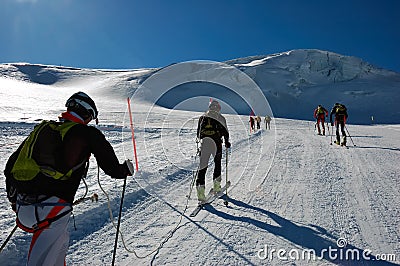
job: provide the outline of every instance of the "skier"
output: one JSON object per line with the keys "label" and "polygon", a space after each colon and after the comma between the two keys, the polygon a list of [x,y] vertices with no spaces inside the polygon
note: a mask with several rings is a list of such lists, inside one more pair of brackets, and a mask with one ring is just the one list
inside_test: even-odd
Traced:
{"label": "skier", "polygon": [[328,112],[322,105],[318,105],[318,106],[314,111],[314,118],[318,119],[316,123],[318,131],[318,135],[321,135],[320,124],[321,122],[323,131],[322,135],[325,135],[325,124],[324,126],[325,121],[325,117],[328,117]]}
{"label": "skier", "polygon": [[261,118],[258,114],[256,117],[257,129],[258,131],[260,128],[260,126]]}
{"label": "skier", "polygon": [[270,129],[270,127],[271,117],[267,115],[266,115],[264,119],[264,121],[266,125],[266,129]]}
{"label": "skier", "polygon": [[[346,141],[345,124],[348,117],[347,109],[344,104],[337,103],[336,102],[331,111],[330,118],[331,126],[336,125],[336,139],[335,143],[339,145],[346,146]],[[339,125],[341,128],[342,138],[342,142],[340,142]],[[335,120],[333,123],[332,119],[333,113],[335,116]]]}
{"label": "skier", "polygon": [[69,238],[68,226],[73,202],[81,180],[87,174],[89,158],[92,152],[105,173],[113,178],[122,179],[133,174],[133,164],[128,160],[120,164],[110,143],[106,140],[104,135],[97,128],[86,125],[95,118],[97,123],[98,112],[95,103],[86,93],[76,92],[66,102],[67,111],[62,113],[58,121],[44,121],[35,128],[8,160],[5,169],[7,196],[17,216],[17,225],[24,231],[33,233],[32,240],[29,248],[27,265],[65,265],[65,259],[68,248]]}
{"label": "skier", "polygon": [[210,157],[212,154],[214,158],[213,188],[214,192],[219,192],[221,189],[221,170],[222,148],[222,137],[224,138],[225,146],[228,150],[231,145],[229,141],[229,134],[225,118],[220,113],[221,107],[217,100],[213,100],[210,104],[207,112],[200,117],[197,129],[197,142],[201,141],[201,145],[200,162],[198,174],[196,181],[196,185],[197,195],[199,202],[203,202],[205,199],[205,177]]}
{"label": "skier", "polygon": [[254,119],[251,115],[250,117],[250,121],[249,119],[250,125],[250,132],[253,131],[254,133],[255,130]]}

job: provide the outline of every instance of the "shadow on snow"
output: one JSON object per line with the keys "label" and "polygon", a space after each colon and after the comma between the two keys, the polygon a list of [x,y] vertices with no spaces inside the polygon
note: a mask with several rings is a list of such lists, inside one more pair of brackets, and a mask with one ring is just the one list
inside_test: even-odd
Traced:
{"label": "shadow on snow", "polygon": [[[369,265],[373,263],[375,265],[397,265],[386,261],[377,261],[377,258],[365,250],[361,249],[349,244],[342,249],[338,249],[337,242],[338,239],[321,227],[314,225],[300,225],[295,223],[276,214],[258,207],[252,206],[236,199],[230,198],[230,203],[240,207],[253,210],[261,213],[267,216],[279,225],[275,226],[249,217],[241,216],[236,216],[217,210],[211,205],[207,205],[206,208],[209,212],[228,220],[237,221],[250,224],[273,234],[281,237],[301,247],[305,250],[311,250],[315,251],[315,255],[318,259],[322,258],[335,264],[342,265]],[[330,254],[328,250],[336,249],[337,251]],[[289,258],[289,250],[286,251],[285,257]],[[277,259],[277,252],[275,252],[275,259]],[[367,258],[362,257],[365,252]],[[346,256],[351,259],[347,260],[346,261]],[[356,254],[360,254],[358,259]]]}

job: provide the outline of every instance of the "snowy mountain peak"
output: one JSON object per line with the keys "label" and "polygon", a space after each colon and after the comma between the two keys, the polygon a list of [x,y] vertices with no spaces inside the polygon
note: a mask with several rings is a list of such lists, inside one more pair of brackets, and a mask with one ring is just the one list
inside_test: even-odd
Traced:
{"label": "snowy mountain peak", "polygon": [[371,74],[385,75],[389,76],[397,74],[394,72],[375,67],[359,58],[351,56],[346,56],[331,52],[313,49],[303,49],[301,50],[292,50],[287,52],[274,54],[265,56],[254,56],[227,61],[228,64],[233,65],[245,71],[248,67],[260,67],[281,69],[294,74],[309,84],[324,82],[337,82],[348,81],[356,78],[365,77]]}
{"label": "snowy mountain peak", "polygon": [[312,119],[312,111],[319,103],[329,108],[336,102],[344,102],[351,110],[353,123],[360,123],[364,124],[371,123],[371,116],[379,117],[380,123],[399,123],[400,119],[395,107],[400,99],[398,91],[400,84],[400,74],[395,72],[376,67],[356,57],[346,56],[331,52],[313,49],[301,49],[264,56],[254,56],[227,61],[226,63],[235,66],[251,77],[259,86],[266,96],[276,116],[303,119]]}
{"label": "snowy mountain peak", "polygon": [[[348,106],[350,114],[349,122],[367,124],[371,122],[371,116],[375,116],[375,122],[382,123],[400,123],[400,117],[397,111],[397,104],[400,100],[398,90],[400,86],[400,74],[395,72],[376,67],[356,57],[346,56],[331,52],[314,49],[300,49],[268,55],[253,56],[226,61],[225,64],[236,67],[254,80],[266,97],[275,116],[298,119],[313,119],[312,113],[316,105],[321,104],[329,108],[336,102],[342,102]],[[154,69],[115,70],[85,69],[70,67],[22,63],[0,64],[0,79],[6,78],[8,85],[13,80],[28,82],[25,87],[35,85],[41,85],[90,91],[100,98],[120,98],[133,95],[139,86],[155,73],[169,67]],[[171,96],[156,103],[164,107],[174,108],[178,101],[201,95],[205,92],[210,92],[220,99],[227,98],[226,102],[233,106],[235,111],[241,114],[250,114],[249,107],[240,103],[236,100],[230,100],[232,95],[227,94],[219,87],[210,87],[210,83],[191,84],[175,90],[179,97]],[[194,111],[204,111],[204,106],[191,105],[187,106],[182,105],[178,108]],[[191,71],[195,75],[203,76],[201,68],[193,67]],[[12,109],[9,102],[5,101],[5,109]],[[150,90],[145,95],[152,94]],[[18,87],[23,86],[19,82]]]}

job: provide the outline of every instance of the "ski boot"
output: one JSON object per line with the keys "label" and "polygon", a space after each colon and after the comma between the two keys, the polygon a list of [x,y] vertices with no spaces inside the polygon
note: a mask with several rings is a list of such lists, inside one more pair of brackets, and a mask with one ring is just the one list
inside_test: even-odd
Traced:
{"label": "ski boot", "polygon": [[199,202],[204,202],[206,198],[205,195],[205,186],[203,185],[199,185],[196,187],[197,191],[197,197]]}
{"label": "ski boot", "polygon": [[220,192],[221,190],[221,182],[218,181],[214,181],[213,192],[216,193]]}
{"label": "ski boot", "polygon": [[342,139],[342,141],[340,145],[342,146],[346,146],[347,140],[346,136],[343,136]]}
{"label": "ski boot", "polygon": [[217,193],[221,191],[221,178],[220,176],[216,178],[213,181],[213,193]]}

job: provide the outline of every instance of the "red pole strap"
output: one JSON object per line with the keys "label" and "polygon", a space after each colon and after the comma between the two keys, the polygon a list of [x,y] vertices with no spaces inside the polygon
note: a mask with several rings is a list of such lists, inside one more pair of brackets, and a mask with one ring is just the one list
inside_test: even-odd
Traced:
{"label": "red pole strap", "polygon": [[130,119],[130,126],[132,135],[132,139],[134,151],[135,162],[136,166],[136,171],[138,171],[138,161],[137,157],[136,144],[134,135],[134,131],[132,115],[131,108],[130,98],[128,96],[127,100],[128,104],[128,108]]}

